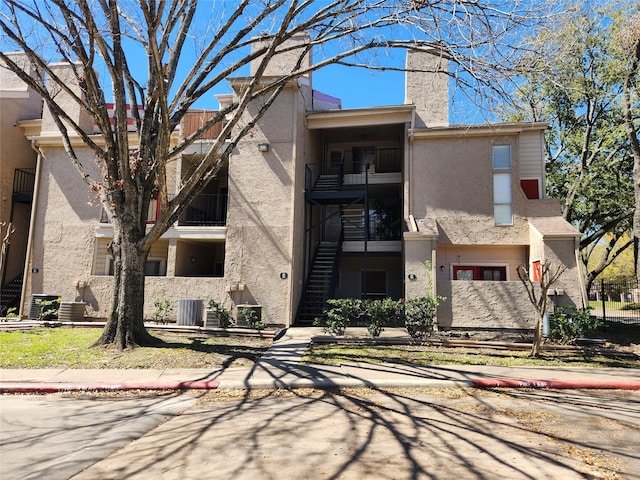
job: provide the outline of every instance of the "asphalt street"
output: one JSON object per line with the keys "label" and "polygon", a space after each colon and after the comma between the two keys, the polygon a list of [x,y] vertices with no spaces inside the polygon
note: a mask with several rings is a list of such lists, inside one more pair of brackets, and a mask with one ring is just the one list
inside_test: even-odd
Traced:
{"label": "asphalt street", "polygon": [[385,391],[360,388],[336,392],[307,389],[294,390],[220,391],[201,393],[195,404],[194,393],[137,398],[112,396],[0,396],[2,424],[2,478],[107,479],[281,479],[298,478],[321,479],[525,479],[640,478],[640,454],[636,448],[640,432],[640,391],[565,391],[514,389],[495,391],[472,389],[396,389]]}

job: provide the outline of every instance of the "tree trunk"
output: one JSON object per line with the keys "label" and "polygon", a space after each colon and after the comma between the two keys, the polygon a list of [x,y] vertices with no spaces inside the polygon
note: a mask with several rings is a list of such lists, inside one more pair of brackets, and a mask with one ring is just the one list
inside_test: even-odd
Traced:
{"label": "tree trunk", "polygon": [[543,313],[537,311],[536,319],[536,323],[534,329],[534,337],[532,345],[532,349],[530,353],[530,356],[534,357],[539,355],[541,348],[542,341],[543,335],[542,336],[543,318]]}
{"label": "tree trunk", "polygon": [[148,333],[144,325],[144,305],[145,265],[149,252],[138,248],[134,229],[129,228],[127,233],[121,234],[116,233],[123,231],[114,224],[114,238],[110,245],[114,263],[114,280],[113,303],[110,317],[101,336],[94,345],[114,345],[121,349],[158,344],[160,340]]}
{"label": "tree trunk", "polygon": [[630,70],[625,80],[624,89],[624,114],[627,133],[631,146],[634,163],[633,171],[634,199],[634,206],[635,208],[632,227],[633,231],[634,261],[636,280],[640,281],[640,141],[636,127],[634,112],[633,93],[638,91],[636,84],[637,73],[640,68],[640,39],[635,38],[633,46],[633,53],[631,63]]}
{"label": "tree trunk", "polygon": [[640,282],[640,154],[634,155],[634,187],[635,209],[633,219],[633,241],[635,265],[635,277],[638,282]]}

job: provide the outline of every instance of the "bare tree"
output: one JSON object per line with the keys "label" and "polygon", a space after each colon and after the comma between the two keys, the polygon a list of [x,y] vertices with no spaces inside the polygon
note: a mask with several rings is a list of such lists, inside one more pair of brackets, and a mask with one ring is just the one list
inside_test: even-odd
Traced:
{"label": "bare tree", "polygon": [[541,266],[539,281],[534,282],[528,269],[523,265],[518,266],[517,271],[519,277],[526,289],[531,303],[536,311],[536,320],[534,328],[534,338],[530,355],[533,356],[538,356],[540,352],[543,335],[542,328],[544,316],[546,312],[548,304],[548,294],[550,289],[559,279],[566,269],[565,265],[559,265],[555,266],[549,261],[545,261]]}
{"label": "bare tree", "polygon": [[0,237],[1,241],[0,260],[0,272],[4,272],[4,266],[9,245],[11,241],[11,235],[15,234],[15,229],[11,222],[0,222]]}
{"label": "bare tree", "polygon": [[[478,2],[465,0],[447,1],[353,0],[252,0],[199,2],[195,0],[144,0],[123,3],[116,0],[39,1],[35,0],[4,0],[0,22],[6,45],[25,52],[38,73],[30,76],[8,56],[0,54],[7,67],[41,94],[60,130],[68,156],[102,204],[115,231],[110,245],[114,261],[115,286],[110,317],[98,344],[115,344],[122,348],[154,342],[143,326],[144,266],[151,247],[227,161],[234,146],[247,135],[289,82],[323,66],[337,64],[387,68],[366,53],[396,48],[431,49],[450,59],[450,74],[458,83],[479,90],[502,91],[510,74],[519,31],[549,18],[546,9],[552,2],[533,5],[523,0]],[[253,61],[251,77],[230,103],[202,124],[197,131],[173,145],[170,137],[192,105],[230,77],[240,76]],[[177,156],[215,124],[224,120],[224,127],[174,197],[167,195],[167,161]],[[57,100],[54,90],[63,92],[92,116],[99,130],[99,141],[74,122]],[[70,139],[71,134],[80,136],[84,145],[92,150],[104,172],[104,179],[93,178]],[[71,62],[81,89],[79,95],[48,65],[47,56]],[[290,73],[276,78],[264,75],[274,55],[286,55],[295,60]],[[149,232],[145,223],[150,201],[160,199],[160,214]],[[143,107],[132,110],[136,141],[131,144],[127,124],[127,103]],[[107,107],[107,85],[115,103],[112,124]],[[303,61],[314,48],[321,53],[310,66]],[[308,31],[309,41],[292,44],[289,40]],[[143,61],[147,71],[140,76],[132,66]],[[247,106],[259,105],[248,121]],[[184,69],[181,60],[190,54],[189,68]],[[106,78],[98,79],[97,70],[106,69]]]}

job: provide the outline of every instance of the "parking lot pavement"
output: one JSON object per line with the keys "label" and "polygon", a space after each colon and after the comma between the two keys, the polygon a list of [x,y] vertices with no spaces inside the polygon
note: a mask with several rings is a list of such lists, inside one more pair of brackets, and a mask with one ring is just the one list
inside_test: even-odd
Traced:
{"label": "parking lot pavement", "polygon": [[620,391],[481,390],[480,389],[400,389],[385,391],[358,389],[336,392],[312,390],[246,392],[215,391],[204,396],[197,405],[82,472],[73,480],[160,479],[199,480],[206,478],[244,480],[287,478],[339,479],[527,479],[555,479],[614,478],[639,479],[640,466],[636,440],[640,435],[640,392]]}
{"label": "parking lot pavement", "polygon": [[98,397],[88,395],[72,396],[58,394],[43,396],[16,395],[12,396],[0,396],[0,479],[30,479],[66,480],[120,448],[143,436],[159,424],[173,417],[193,405],[196,399],[189,395],[176,396],[172,394],[136,398],[114,395]]}

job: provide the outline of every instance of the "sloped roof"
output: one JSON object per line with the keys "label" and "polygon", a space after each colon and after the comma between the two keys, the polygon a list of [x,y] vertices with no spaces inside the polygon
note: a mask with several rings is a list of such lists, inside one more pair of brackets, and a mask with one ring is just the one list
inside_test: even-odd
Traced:
{"label": "sloped roof", "polygon": [[529,217],[528,220],[530,225],[543,237],[578,237],[582,234],[561,216],[552,216],[550,217]]}
{"label": "sloped roof", "polygon": [[418,229],[419,233],[425,236],[436,237],[439,235],[438,227],[437,222],[435,218],[430,218],[426,217],[421,219],[417,219],[416,222]]}

